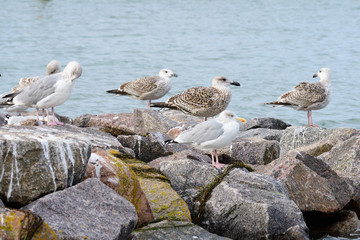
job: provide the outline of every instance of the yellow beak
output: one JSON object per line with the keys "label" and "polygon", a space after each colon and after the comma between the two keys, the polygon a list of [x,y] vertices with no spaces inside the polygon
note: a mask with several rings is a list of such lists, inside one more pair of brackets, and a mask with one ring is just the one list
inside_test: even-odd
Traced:
{"label": "yellow beak", "polygon": [[236,118],[237,121],[242,121],[240,122],[246,123],[246,119],[242,118]]}

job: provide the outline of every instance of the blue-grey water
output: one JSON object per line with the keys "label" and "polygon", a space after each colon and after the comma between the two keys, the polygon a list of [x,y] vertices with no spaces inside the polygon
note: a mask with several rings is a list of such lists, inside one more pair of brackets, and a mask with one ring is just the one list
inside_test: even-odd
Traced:
{"label": "blue-grey water", "polygon": [[360,30],[360,1],[346,0],[341,1],[313,0],[288,1],[244,0],[185,0],[181,1],[167,0],[75,0],[48,0],[1,0],[0,15],[0,93],[8,91],[23,77],[44,75],[46,64],[53,59],[60,61],[63,68],[69,61],[76,60],[83,65],[83,74],[76,82],[70,99],[64,104],[56,108],[56,112],[73,118],[86,113],[97,114],[105,113],[132,112],[134,108],[146,107],[146,103],[132,98],[107,94],[106,90],[118,88],[121,83],[145,76],[157,74],[161,68],[169,68],[180,76],[173,80],[173,88],[162,100],[193,86],[209,86],[214,76],[221,75],[240,82],[242,87],[233,87],[233,97],[229,107],[240,116],[249,119],[257,117],[276,117],[294,125],[307,125],[306,112],[300,112],[287,107],[272,109],[262,103],[272,101],[301,81],[318,81],[311,77],[322,67],[332,68],[332,100],[326,108],[313,112],[314,123],[327,128],[344,127],[360,128]]}
{"label": "blue-grey water", "polygon": [[240,82],[242,87],[232,87],[233,95],[229,108],[242,117],[249,119],[257,117],[276,117],[294,125],[303,125],[307,123],[306,112],[300,112],[286,107],[273,109],[263,105],[264,102],[272,101],[301,81],[318,81],[311,77],[322,67],[332,68],[332,100],[326,108],[313,112],[314,123],[327,128],[345,127],[360,128],[360,1],[346,0],[339,1],[333,0],[289,0],[268,1],[264,0],[152,0],[51,0],[1,0],[0,9],[0,93],[8,91],[23,77],[44,75],[46,64],[53,59],[60,61],[63,68],[69,61],[76,60],[83,65],[83,75],[76,81],[70,100],[56,108],[56,112],[73,118],[86,113],[94,114],[132,112],[134,108],[144,108],[147,103],[126,97],[107,94],[106,90],[117,88],[120,84],[144,76],[157,74],[161,68],[169,68],[180,76],[173,80],[173,88],[162,100],[193,86],[209,86],[213,77],[221,75]]}

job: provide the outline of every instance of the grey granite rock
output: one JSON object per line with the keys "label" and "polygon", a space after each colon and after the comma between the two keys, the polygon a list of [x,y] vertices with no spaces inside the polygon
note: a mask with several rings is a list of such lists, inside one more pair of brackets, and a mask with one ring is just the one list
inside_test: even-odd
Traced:
{"label": "grey granite rock", "polygon": [[191,239],[202,240],[226,240],[226,239],[230,240],[230,238],[223,237],[213,234],[198,226],[194,224],[188,222],[174,221],[170,221],[166,220],[158,223],[149,224],[148,226],[135,230],[131,235],[131,240],[147,240],[151,239],[162,240],[187,240]]}
{"label": "grey granite rock", "polygon": [[47,195],[24,207],[24,209],[30,210],[38,215],[61,237],[67,239],[81,238],[102,240],[121,239],[126,239],[136,226],[137,218],[136,212],[133,205],[110,188],[95,178],[90,178],[70,188]]}
{"label": "grey granite rock", "polygon": [[85,174],[85,168],[91,153],[91,142],[87,135],[76,131],[70,127],[49,127],[45,126],[35,127],[24,127],[26,126],[12,127],[5,126],[0,129],[0,157],[2,164],[2,172],[0,186],[0,192],[2,200],[11,205],[20,206],[36,199],[44,195],[73,185],[79,182]]}
{"label": "grey granite rock", "polygon": [[286,123],[279,119],[271,118],[255,118],[247,121],[246,123],[242,124],[241,123],[240,130],[242,131],[247,130],[260,128],[275,129],[282,130],[292,125]]}
{"label": "grey granite rock", "polygon": [[170,180],[172,186],[188,204],[194,221],[207,230],[213,233],[233,239],[285,239],[291,236],[297,236],[297,239],[308,239],[308,231],[301,212],[294,202],[287,197],[287,192],[282,183],[273,178],[254,173],[251,173],[245,170],[230,167],[221,172],[208,164],[188,159],[180,159],[182,160],[164,162],[160,163],[160,169]]}

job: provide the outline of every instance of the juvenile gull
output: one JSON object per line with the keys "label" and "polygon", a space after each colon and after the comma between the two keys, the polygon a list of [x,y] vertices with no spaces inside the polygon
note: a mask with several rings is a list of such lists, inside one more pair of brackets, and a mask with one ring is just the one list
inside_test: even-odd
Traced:
{"label": "juvenile gull", "polygon": [[[12,88],[12,92],[18,92],[25,87],[31,84],[39,79],[38,75],[37,77],[29,77],[21,78],[18,85]],[[60,63],[56,60],[52,60],[47,64],[46,71],[46,75],[51,75],[60,72]]]}
{"label": "juvenile gull", "polygon": [[231,89],[228,87],[231,85],[240,86],[240,83],[235,81],[231,81],[226,78],[222,76],[217,76],[212,81],[212,87],[194,87],[187,90],[181,93],[171,97],[165,102],[159,102],[151,104],[153,107],[168,108],[177,109],[195,116],[207,118],[215,116],[225,110],[230,102],[231,98]]}
{"label": "juvenile gull", "polygon": [[264,104],[269,104],[283,106],[288,106],[293,108],[297,110],[306,111],[308,112],[307,116],[308,120],[308,126],[312,126],[319,127],[312,123],[312,110],[317,110],[321,109],[325,107],[329,104],[331,96],[331,84],[330,80],[331,70],[328,68],[322,68],[312,77],[319,77],[320,81],[315,83],[303,82],[299,83],[294,89],[283,94],[276,101],[267,103]]}
{"label": "juvenile gull", "polygon": [[13,97],[12,102],[15,106],[21,106],[32,107],[37,109],[37,117],[38,115],[38,109],[41,108],[47,109],[52,108],[53,120],[50,124],[49,115],[49,111],[47,110],[47,125],[63,125],[63,123],[55,121],[54,111],[54,107],[60,105],[66,101],[69,97],[71,93],[72,88],[74,84],[74,80],[81,76],[82,72],[82,67],[78,62],[72,61],[74,62],[69,62],[65,68],[62,72],[40,78],[35,82],[26,87],[19,92],[10,94],[4,97]]}
{"label": "juvenile gull", "polygon": [[[12,101],[12,99],[10,98],[3,98],[3,96],[18,92],[22,90],[25,87],[37,81],[37,80],[41,77],[38,76],[34,77],[29,77],[21,78],[18,85],[12,88],[12,91],[4,94],[0,95],[0,102],[2,103]],[[46,71],[46,75],[49,75],[54,74],[60,72],[60,63],[56,60],[52,60],[47,64]],[[4,110],[8,112],[22,112],[26,110],[28,108],[25,106],[11,106],[4,109]],[[43,112],[44,114],[44,110],[43,108]]]}
{"label": "juvenile gull", "polygon": [[223,167],[224,165],[219,163],[218,158],[217,149],[230,145],[232,141],[236,138],[239,130],[239,125],[238,121],[247,122],[242,118],[237,118],[235,114],[231,111],[225,110],[216,118],[206,121],[200,123],[196,125],[192,128],[181,133],[173,140],[169,142],[171,142],[188,144],[197,149],[208,152],[211,152],[212,160],[212,165],[217,168]]}
{"label": "juvenile gull", "polygon": [[131,82],[127,82],[120,85],[119,89],[111,90],[106,91],[110,93],[122,95],[128,95],[136,99],[143,100],[147,100],[147,108],[150,109],[151,100],[155,100],[162,97],[169,91],[171,87],[171,83],[170,78],[173,77],[177,77],[177,74],[173,73],[170,69],[161,69],[158,75],[149,77],[140,78],[135,80]]}

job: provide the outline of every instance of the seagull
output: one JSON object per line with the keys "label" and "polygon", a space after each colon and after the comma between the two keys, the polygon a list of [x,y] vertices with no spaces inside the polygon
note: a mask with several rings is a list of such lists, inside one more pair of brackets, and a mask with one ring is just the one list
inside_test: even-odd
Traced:
{"label": "seagull", "polygon": [[107,93],[111,93],[119,95],[128,95],[136,99],[143,100],[147,100],[147,108],[151,110],[151,100],[155,100],[162,97],[169,91],[171,87],[171,83],[170,78],[179,76],[168,69],[161,69],[158,75],[149,77],[140,78],[135,80],[131,82],[127,82],[120,85],[119,89],[109,90],[108,89]]}
{"label": "seagull", "polygon": [[[4,98],[9,97],[13,97],[11,104],[18,106],[23,106],[36,108],[38,118],[38,109],[40,108],[47,109],[47,123],[49,126],[54,125],[63,125],[63,123],[55,121],[54,111],[54,107],[63,104],[69,97],[71,93],[72,88],[74,84],[74,80],[80,77],[82,73],[82,67],[77,61],[73,61],[68,63],[64,70],[62,72],[40,78],[35,82],[25,87],[21,91],[4,96]],[[50,124],[49,116],[48,108],[52,109],[53,120]]]}
{"label": "seagull", "polygon": [[[40,77],[36,76],[38,77],[29,77],[21,78],[18,85],[12,88],[12,92],[18,92],[22,90],[25,87],[31,84],[39,79]],[[46,75],[51,75],[60,72],[60,63],[56,60],[52,60],[47,64],[46,71]]]}
{"label": "seagull", "polygon": [[288,106],[293,108],[297,110],[307,111],[308,126],[320,127],[312,123],[312,110],[317,110],[321,109],[325,107],[329,104],[331,97],[331,81],[330,83],[331,70],[328,68],[321,68],[317,73],[313,75],[313,78],[319,77],[321,81],[314,83],[304,82],[300,82],[294,89],[283,94],[276,101],[267,103],[264,104],[269,104],[283,106]]}
{"label": "seagull", "polygon": [[[41,77],[38,76],[34,77],[29,77],[21,78],[18,85],[12,88],[12,91],[1,95],[0,94],[0,98],[3,98],[3,96],[8,95],[12,93],[16,93],[20,91],[25,87],[37,81],[37,80]],[[52,60],[47,64],[46,71],[46,75],[49,75],[54,74],[60,72],[60,63],[56,60]],[[8,112],[22,112],[26,110],[28,108],[25,106],[10,106],[12,107],[8,107],[4,110]],[[1,99],[0,102],[2,103],[11,101],[13,99],[9,98],[11,99]],[[43,115],[43,120],[44,118],[44,109],[42,109]]]}
{"label": "seagull", "polygon": [[[239,125],[238,121],[245,122],[247,121],[243,118],[239,118],[231,111],[225,110],[216,118],[210,120],[202,122],[196,125],[192,128],[181,133],[174,139],[168,142],[173,143],[181,143],[188,144],[197,149],[202,151],[211,152],[212,161],[212,165],[216,168],[221,168],[225,165],[219,163],[218,158],[217,149],[230,145],[237,135],[239,130]],[[215,157],[216,161],[213,161]]]}
{"label": "seagull", "polygon": [[177,109],[189,114],[200,117],[204,117],[205,121],[209,117],[213,117],[225,110],[230,102],[231,98],[231,90],[229,87],[230,85],[241,86],[238,82],[229,80],[223,76],[216,76],[212,81],[212,87],[195,87],[188,89],[181,93],[171,97],[165,102],[157,102],[152,104],[152,107],[169,108],[173,109]]}

